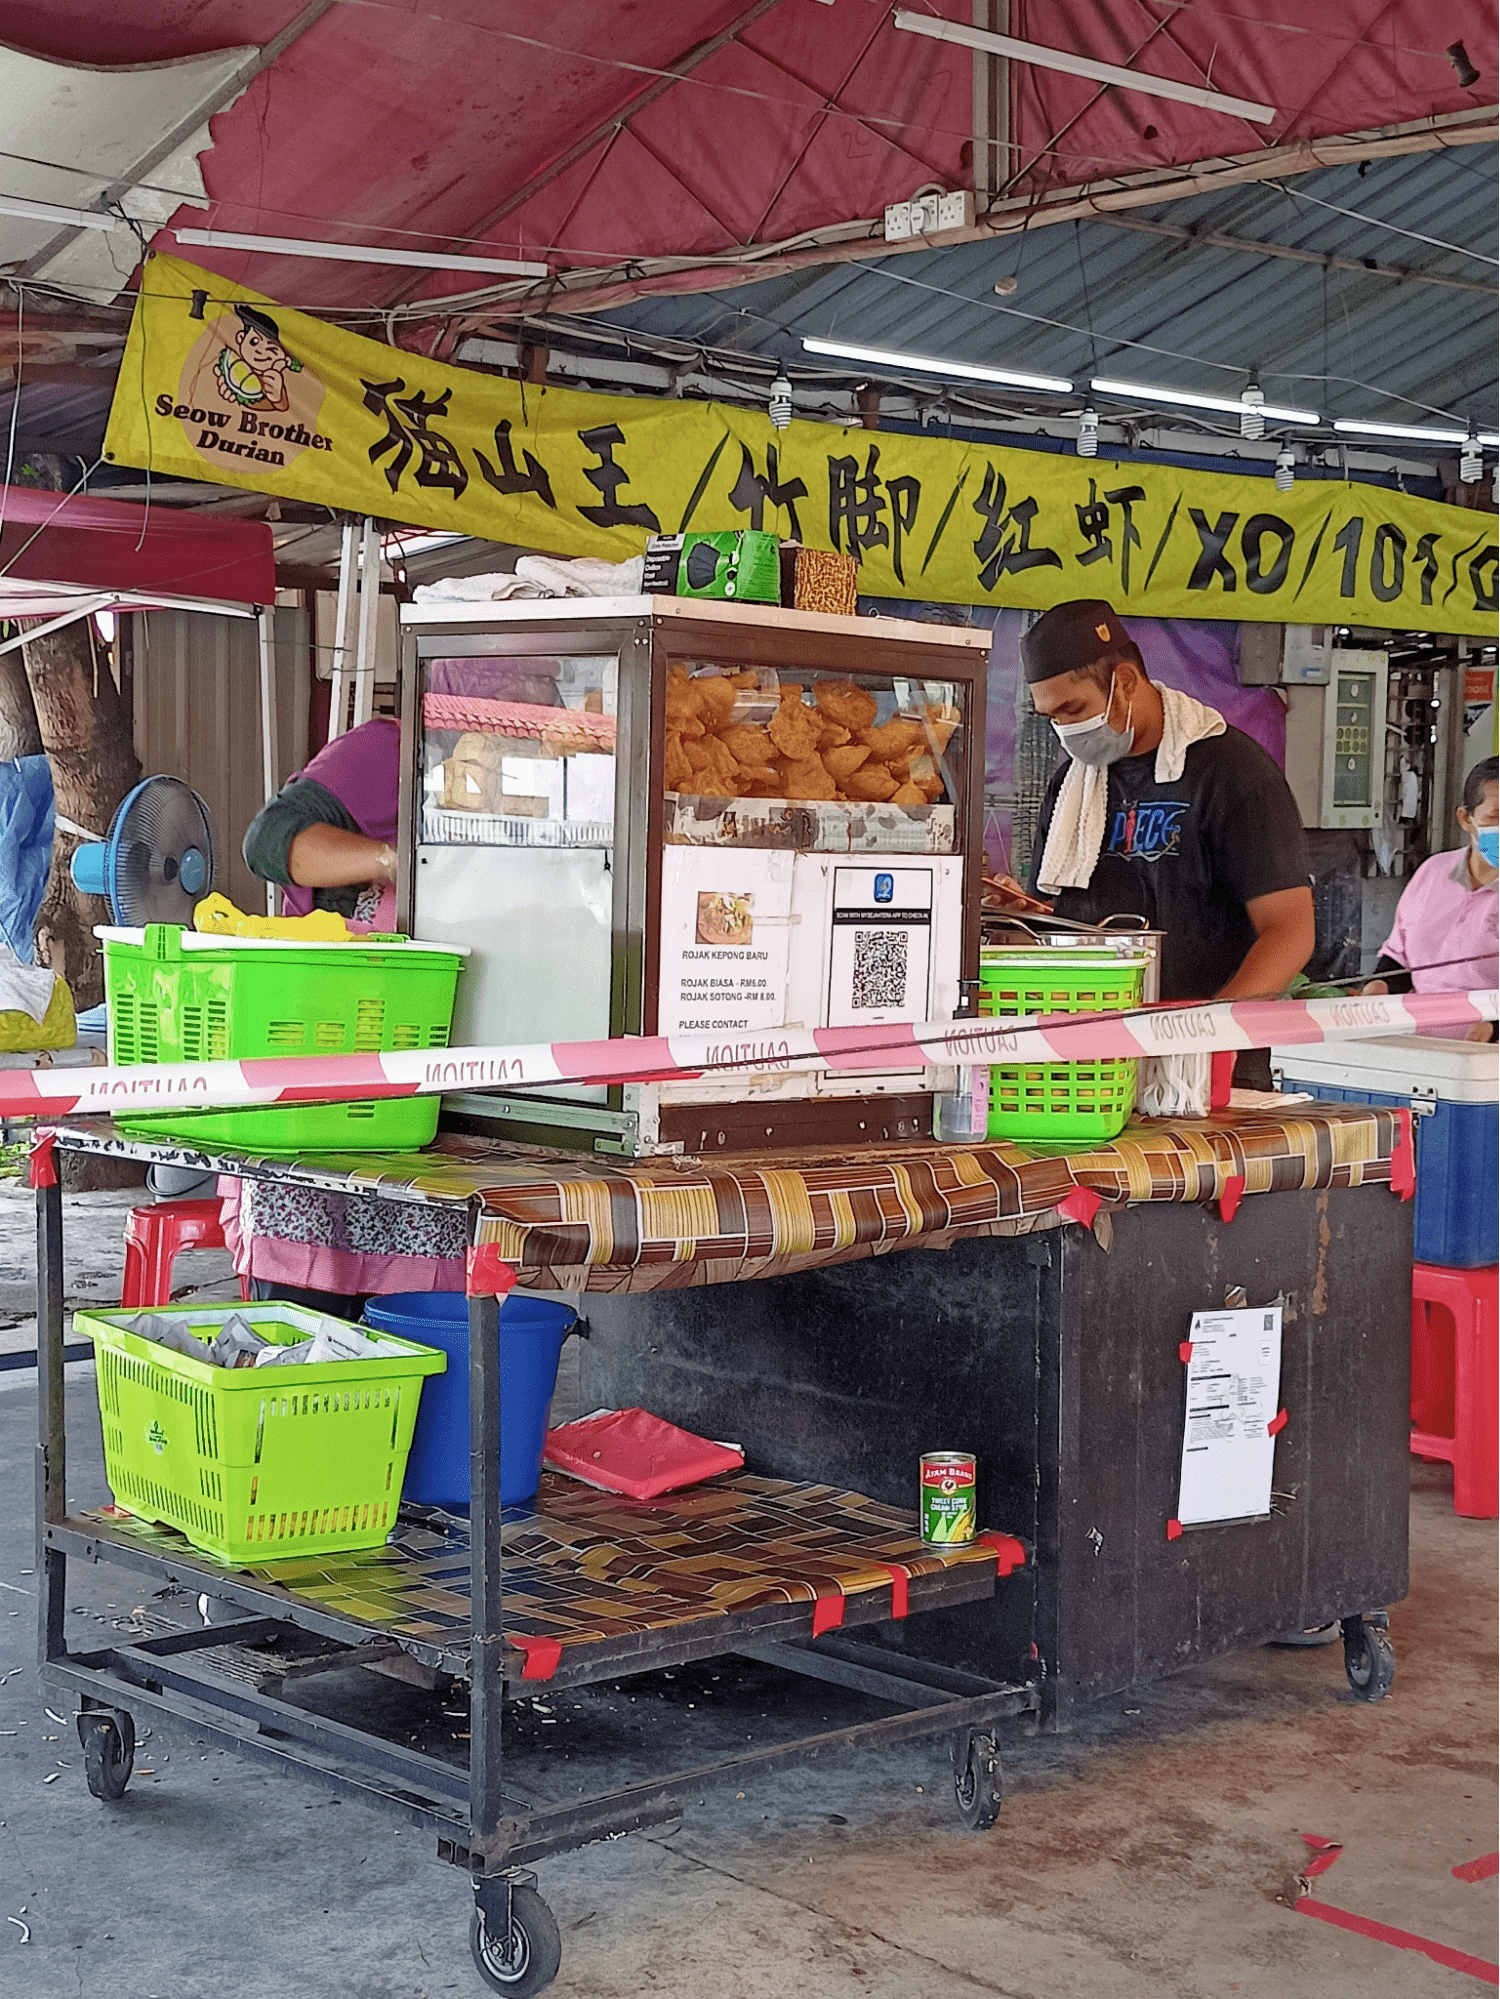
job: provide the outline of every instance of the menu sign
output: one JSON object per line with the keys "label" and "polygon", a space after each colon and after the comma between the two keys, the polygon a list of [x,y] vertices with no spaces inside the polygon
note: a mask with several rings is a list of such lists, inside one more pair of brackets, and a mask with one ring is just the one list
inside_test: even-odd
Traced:
{"label": "menu sign", "polygon": [[771,1028],[785,1024],[794,854],[769,850],[719,850],[667,847],[663,853],[658,1031],[667,1035]]}

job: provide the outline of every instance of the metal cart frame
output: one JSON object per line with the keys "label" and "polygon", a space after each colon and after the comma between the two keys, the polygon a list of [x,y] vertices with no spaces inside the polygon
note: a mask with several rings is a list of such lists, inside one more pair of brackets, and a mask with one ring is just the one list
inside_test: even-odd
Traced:
{"label": "metal cart frame", "polygon": [[[994,1825],[1002,1797],[995,1723],[1039,1708],[1038,1686],[1004,1683],[927,1662],[899,1660],[844,1633],[889,1619],[880,1602],[852,1595],[841,1631],[813,1640],[811,1602],[780,1604],[576,1650],[545,1685],[560,1689],[731,1653],[891,1703],[891,1714],[656,1777],[573,1803],[534,1807],[506,1790],[504,1707],[507,1688],[521,1682],[521,1657],[503,1636],[505,1581],[501,1556],[499,1300],[471,1297],[471,1603],[468,1647],[423,1646],[291,1599],[187,1550],[182,1557],[139,1547],[68,1511],[63,1332],[63,1192],[55,1183],[37,1187],[39,1352],[36,1499],[40,1677],[46,1694],[74,1700],[90,1790],[117,1799],[129,1780],[134,1743],[133,1709],[144,1706],[187,1720],[215,1745],[309,1777],[435,1833],[439,1857],[469,1871],[476,1901],[471,1943],[479,1972],[493,1988],[522,1996],[550,1984],[561,1956],[556,1925],[525,1870],[530,1862],[678,1818],[686,1794],[850,1750],[949,1733],[959,1815],[975,1831]],[[290,1629],[325,1641],[328,1649],[294,1661],[282,1679],[381,1663],[405,1653],[433,1672],[468,1681],[470,1693],[469,1770],[304,1708],[205,1663],[215,1647],[254,1645]],[[69,1649],[64,1626],[69,1561],[113,1561],[167,1583],[205,1588],[243,1613],[235,1621],[135,1638],[88,1650]],[[910,1580],[910,1610],[972,1602],[999,1587],[993,1572],[973,1564]],[[107,1150],[149,1161],[162,1148],[110,1138]],[[65,1150],[105,1149],[103,1143],[64,1129],[55,1140]],[[250,1176],[252,1163],[204,1156],[203,1166]]]}

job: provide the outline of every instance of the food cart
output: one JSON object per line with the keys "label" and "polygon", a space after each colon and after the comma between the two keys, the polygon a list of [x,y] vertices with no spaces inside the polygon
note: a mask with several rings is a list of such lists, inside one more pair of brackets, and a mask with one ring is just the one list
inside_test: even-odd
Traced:
{"label": "food cart", "polygon": [[[1325,1105],[1138,1126],[1083,1151],[932,1139],[934,1103],[953,1071],[907,1059],[788,1063],[782,1038],[954,1017],[977,970],[985,634],[767,609],[642,600],[427,607],[407,614],[400,892],[413,935],[470,949],[452,1038],[462,1048],[646,1036],[656,1081],[454,1089],[436,1143],[419,1151],[274,1155],[197,1133],[187,1110],[166,1129],[77,1117],[42,1143],[38,1172],[41,1359],[38,1524],[43,1684],[75,1702],[93,1791],[124,1791],[140,1707],[187,1716],[203,1737],[351,1792],[417,1822],[474,1881],[474,1961],[495,1990],[539,1992],[559,1965],[558,1931],[525,1869],[540,1858],[675,1818],[703,1787],[877,1743],[946,1734],[963,1823],[985,1830],[1001,1811],[999,1723],[1024,1713],[1061,1725],[1076,1702],[1319,1619],[1341,1618],[1351,1684],[1374,1699],[1391,1683],[1383,1607],[1406,1590],[1406,1210],[1387,1191],[1411,1144],[1404,1111]],[[470,1217],[470,1516],[407,1509],[386,1546],[225,1569],[168,1529],[69,1499],[63,1393],[62,1207],[48,1145],[320,1187],[373,1202],[459,1204]],[[536,1504],[500,1517],[500,1296],[512,1285],[582,1295],[593,1330],[582,1370],[586,1400],[633,1404],[746,1446],[746,1469],[650,1502],[624,1501],[546,1473]],[[1262,1516],[1185,1534],[1174,1517],[1189,1319],[1241,1294],[1286,1323],[1271,1506]],[[103,1561],[235,1607],[230,1624],[161,1623],[101,1647],[67,1631],[68,1566]],[[975,1451],[983,1534],[956,1548],[922,1543],[913,1504],[920,1453]],[[631,1724],[631,1686],[715,1665],[713,1699],[670,1710],[676,1755]],[[667,1037],[705,1035],[750,1073],[720,1078],[674,1065]],[[808,1683],[831,1713],[809,1729]]]}
{"label": "food cart", "polygon": [[[557,1929],[525,1869],[539,1858],[675,1818],[703,1788],[866,1746],[943,1733],[952,1745],[956,1805],[967,1826],[989,1828],[1001,1812],[999,1721],[1028,1712],[1061,1723],[1074,1703],[1317,1620],[1341,1618],[1351,1686],[1374,1699],[1391,1683],[1383,1608],[1406,1590],[1407,1208],[1387,1191],[1408,1136],[1400,1110],[1331,1107],[1138,1128],[1091,1154],[1043,1158],[1012,1145],[884,1147],[862,1152],[606,1162],[452,1134],[421,1154],[280,1160],[131,1137],[94,1118],[58,1127],[58,1146],[298,1181],[376,1200],[462,1202],[471,1212],[472,1515],[407,1517],[383,1549],[227,1571],[170,1532],[111,1509],[70,1507],[63,1395],[62,1204],[56,1184],[39,1187],[40,1328],[39,1589],[43,1685],[77,1705],[90,1787],[103,1798],[124,1792],[141,1707],[188,1717],[203,1738],[359,1796],[426,1828],[475,1884],[474,1960],[495,1990],[541,1991],[558,1968]],[[499,1518],[498,1290],[514,1272],[523,1287],[583,1292],[592,1326],[585,1393],[633,1394],[663,1414],[745,1440],[748,1470],[646,1505],[547,1478],[534,1508]],[[1172,1475],[1182,1434],[1181,1318],[1234,1286],[1290,1306],[1274,1508],[1270,1518],[1171,1537]],[[65,1629],[69,1565],[103,1561],[235,1606],[235,1621],[82,1644]],[[714,1715],[674,1712],[672,1734],[697,1757],[684,1768],[654,1739],[588,1789],[589,1744],[631,1742],[630,1684],[707,1659],[749,1675],[744,1700],[716,1687]],[[981,1454],[981,1519],[1000,1530],[954,1552],[923,1547],[911,1509],[917,1450],[956,1444]],[[816,1682],[845,1706],[811,1734],[766,1675]],[[528,1695],[571,1704],[544,1735]]]}

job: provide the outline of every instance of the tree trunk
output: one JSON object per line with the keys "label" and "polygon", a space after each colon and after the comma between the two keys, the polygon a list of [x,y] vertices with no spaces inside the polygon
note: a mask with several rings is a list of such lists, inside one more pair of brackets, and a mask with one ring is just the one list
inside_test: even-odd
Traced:
{"label": "tree trunk", "polygon": [[34,705],[21,652],[14,650],[0,655],[0,761],[8,761],[42,753],[43,746]]}
{"label": "tree trunk", "polygon": [[82,620],[23,647],[26,673],[42,741],[51,767],[58,820],[48,884],[36,925],[36,959],[67,980],[80,1011],[104,999],[102,957],[92,933],[93,925],[110,917],[106,903],[75,888],[67,865],[82,836],[63,827],[65,818],[99,838],[107,833],[116,807],[142,774],[133,746],[131,725],[91,620]]}

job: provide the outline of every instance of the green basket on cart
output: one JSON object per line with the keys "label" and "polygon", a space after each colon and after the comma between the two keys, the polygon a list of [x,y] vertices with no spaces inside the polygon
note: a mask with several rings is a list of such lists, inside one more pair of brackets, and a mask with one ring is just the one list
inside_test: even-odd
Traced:
{"label": "green basket on cart", "polygon": [[[99,927],[104,950],[110,1061],[116,1066],[446,1048],[463,949],[374,935],[344,943],[311,943],[202,934],[168,924],[137,929]],[[121,1115],[117,1121],[124,1132],[275,1153],[417,1149],[430,1143],[436,1131],[440,1099],[426,1096],[342,1103]]]}
{"label": "green basket on cart", "polygon": [[[235,1566],[380,1546],[396,1523],[423,1377],[446,1370],[444,1353],[382,1332],[380,1338],[404,1349],[402,1354],[313,1365],[228,1369],[196,1359],[131,1332],[135,1311],[76,1313],[75,1327],[94,1342],[107,1480],[118,1506],[135,1515],[176,1528],[200,1551]],[[312,1336],[322,1315],[286,1304],[149,1308],[152,1318],[168,1311],[208,1346],[232,1312],[249,1321],[262,1337],[285,1346]]]}
{"label": "green basket on cart", "polygon": [[[1112,1057],[1085,1062],[991,1066],[988,1136],[1052,1146],[1111,1140],[1125,1127],[1136,1101],[1137,1060]],[[1139,1005],[1150,953],[1081,948],[1034,949],[995,947],[980,951],[980,1015],[999,1018],[1115,1011]]]}

